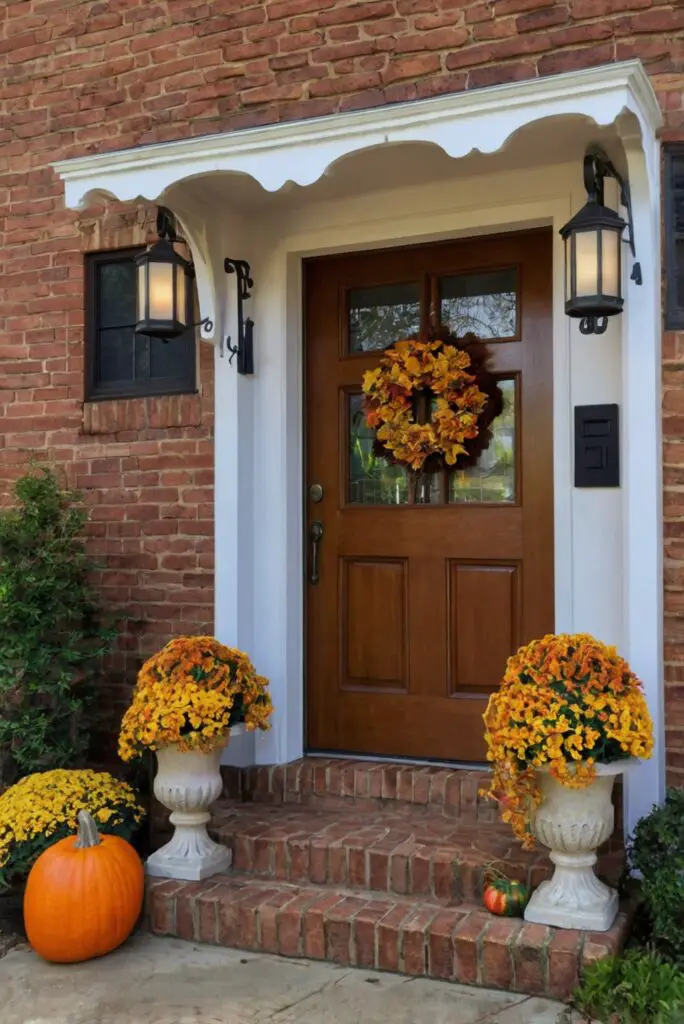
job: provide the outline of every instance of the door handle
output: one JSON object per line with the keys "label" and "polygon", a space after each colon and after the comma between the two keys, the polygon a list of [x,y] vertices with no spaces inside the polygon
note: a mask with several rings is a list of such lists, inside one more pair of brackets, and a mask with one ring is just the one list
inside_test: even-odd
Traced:
{"label": "door handle", "polygon": [[311,524],[309,531],[309,537],[312,545],[311,564],[311,573],[308,581],[313,585],[318,584],[319,580],[318,564],[319,552],[319,545],[322,539],[324,531],[323,523],[320,521],[316,521]]}

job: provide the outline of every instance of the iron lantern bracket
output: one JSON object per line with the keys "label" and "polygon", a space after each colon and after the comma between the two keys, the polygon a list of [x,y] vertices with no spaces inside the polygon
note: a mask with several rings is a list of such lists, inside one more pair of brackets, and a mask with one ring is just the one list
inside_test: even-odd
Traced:
{"label": "iron lantern bracket", "polygon": [[636,259],[635,239],[630,185],[617,170],[605,152],[601,147],[594,145],[587,150],[584,160],[584,184],[589,197],[604,206],[604,182],[606,177],[612,178],[618,183],[620,194],[620,203],[627,210],[628,236],[625,240],[630,248],[634,262],[630,278],[636,285],[642,285],[643,281],[640,263]]}
{"label": "iron lantern bracket", "polygon": [[[226,274],[236,274],[237,294],[237,315],[238,327],[237,344],[233,345],[229,335],[226,340],[226,347],[231,354],[229,361],[232,365],[233,358],[237,355],[237,372],[242,375],[250,375],[254,373],[253,345],[253,335],[254,321],[248,316],[245,320],[243,303],[251,297],[251,290],[254,284],[251,274],[250,264],[244,260],[225,258],[224,267]],[[221,343],[221,354],[223,357],[223,343]]]}

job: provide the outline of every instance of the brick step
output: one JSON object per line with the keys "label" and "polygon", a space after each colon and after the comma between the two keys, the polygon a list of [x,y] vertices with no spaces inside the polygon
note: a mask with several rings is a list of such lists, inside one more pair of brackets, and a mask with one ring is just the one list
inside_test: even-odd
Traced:
{"label": "brick step", "polygon": [[620,951],[629,928],[629,912],[623,909],[610,932],[598,934],[556,929],[495,917],[476,906],[441,907],[407,896],[391,896],[310,885],[298,885],[230,875],[193,883],[154,879],[148,884],[147,907],[149,926],[155,934],[281,955],[329,961],[345,966],[374,969],[490,987],[565,1000],[576,984],[581,965]]}
{"label": "brick step", "polygon": [[[294,883],[326,884],[376,892],[418,896],[443,903],[480,901],[487,865],[494,863],[500,870],[534,888],[553,871],[546,851],[524,851],[507,826],[476,824],[446,817],[435,811],[417,815],[411,805],[384,810],[380,815],[352,806],[340,810],[306,807],[219,802],[214,808],[211,831],[215,839],[232,849],[234,870],[256,876]],[[615,882],[622,868],[623,854],[604,854],[602,873]]]}
{"label": "brick step", "polygon": [[383,763],[319,757],[307,757],[284,765],[259,766],[243,769],[223,767],[224,795],[230,799],[269,804],[296,804],[334,809],[347,807],[351,801],[356,807],[373,810],[402,805],[437,810],[446,816],[466,819],[471,821],[494,822],[498,818],[497,807],[478,793],[488,780],[488,771],[460,769],[399,763]]}

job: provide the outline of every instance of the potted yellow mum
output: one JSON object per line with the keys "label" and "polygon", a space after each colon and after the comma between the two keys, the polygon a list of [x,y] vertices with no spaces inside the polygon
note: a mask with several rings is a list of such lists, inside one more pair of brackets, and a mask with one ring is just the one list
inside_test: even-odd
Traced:
{"label": "potted yellow mum", "polygon": [[586,634],[546,636],[525,646],[509,659],[500,689],[491,696],[484,716],[489,759],[494,765],[488,795],[500,803],[503,820],[509,822],[525,847],[532,847],[536,838],[549,849],[555,868],[553,878],[539,886],[527,905],[525,917],[528,922],[606,932],[613,924],[618,908],[618,894],[598,879],[594,871],[597,850],[611,835],[614,828],[614,810],[611,798],[614,780],[636,758],[650,758],[653,746],[652,723],[642,686],[618,652]]}
{"label": "potted yellow mum", "polygon": [[230,851],[211,840],[205,828],[210,818],[209,807],[221,794],[220,760],[229,735],[243,730],[266,729],[273,709],[266,679],[258,675],[247,655],[207,635],[175,638],[142,666],[130,705],[124,714],[119,739],[119,755],[127,761],[149,750],[157,752],[157,772],[154,783],[155,797],[170,810],[175,834],[167,844],[149,857],[145,868],[150,875],[198,881],[230,867]]}

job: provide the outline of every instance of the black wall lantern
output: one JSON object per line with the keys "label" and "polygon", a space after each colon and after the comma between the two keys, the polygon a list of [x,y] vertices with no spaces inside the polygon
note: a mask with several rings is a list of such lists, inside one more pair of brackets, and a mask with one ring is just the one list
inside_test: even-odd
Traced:
{"label": "black wall lantern", "polygon": [[[157,217],[157,232],[160,239],[136,259],[138,271],[138,318],[136,332],[168,341],[179,336],[192,327],[203,326],[212,331],[214,325],[208,317],[195,324],[190,323],[188,298],[194,274],[193,265],[174,250],[174,243],[184,241],[178,236],[173,214],[164,207],[159,207]],[[226,259],[224,265],[226,273],[235,273],[237,282],[237,303],[238,337],[235,345],[227,338],[226,346],[231,354],[230,363],[237,354],[237,371],[244,375],[254,373],[253,349],[253,320],[244,318],[243,302],[250,297],[253,283],[249,264],[243,260]]]}
{"label": "black wall lantern", "polygon": [[[634,236],[629,188],[601,148],[591,147],[584,158],[584,181],[588,196],[587,204],[559,231],[565,242],[566,278],[565,312],[568,316],[580,319],[581,334],[603,334],[607,328],[607,318],[622,312],[624,301],[622,294],[622,265],[621,252],[624,228],[628,225],[619,214],[604,204],[604,179],[609,176],[618,182],[620,189],[620,202],[627,209],[629,232],[627,241],[635,257]],[[635,262],[631,277],[637,284],[641,284],[641,270],[639,264]]]}
{"label": "black wall lantern", "polygon": [[179,241],[176,235],[173,217],[166,209],[160,207],[157,218],[157,232],[160,239],[136,259],[138,279],[137,285],[138,317],[136,332],[168,341],[184,333],[190,326],[188,313],[190,306],[188,300],[193,274],[192,265],[174,250],[173,242]]}

